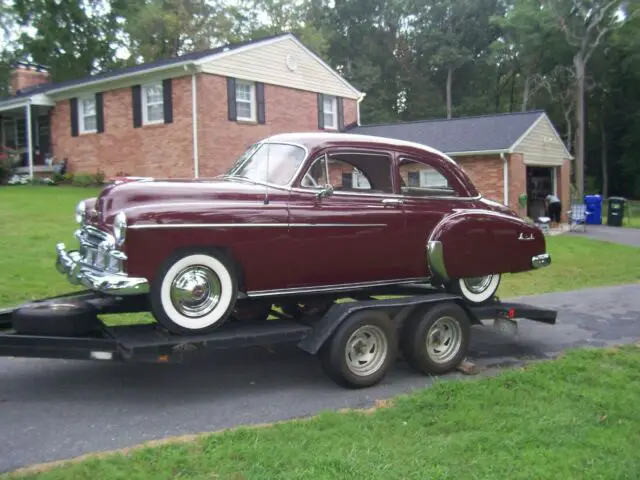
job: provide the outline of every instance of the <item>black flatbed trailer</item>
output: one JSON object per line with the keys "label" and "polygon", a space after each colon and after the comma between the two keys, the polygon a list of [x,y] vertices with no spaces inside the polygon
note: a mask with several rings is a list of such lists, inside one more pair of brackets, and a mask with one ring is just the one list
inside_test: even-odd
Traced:
{"label": "black flatbed trailer", "polygon": [[[178,335],[170,333],[156,323],[118,326],[107,326],[100,317],[106,315],[147,311],[147,305],[134,297],[108,297],[86,291],[41,299],[13,308],[0,310],[0,356],[134,362],[174,363],[183,361],[187,355],[204,351],[286,343],[294,343],[302,350],[312,355],[319,354],[325,372],[338,383],[350,387],[366,387],[376,383],[386,374],[399,349],[410,365],[424,373],[437,374],[454,369],[465,359],[471,324],[481,324],[487,319],[514,325],[521,318],[553,325],[556,321],[557,311],[524,304],[504,303],[496,299],[487,305],[467,306],[460,297],[420,284],[412,284],[347,295],[342,300],[335,303],[322,315],[307,315],[294,319],[273,308],[271,312],[273,319],[257,321],[232,320],[206,335]],[[13,329],[14,314],[37,306],[43,322],[47,321],[47,312],[54,313],[55,305],[90,306],[96,313],[94,325],[91,330],[78,335],[19,333]],[[377,372],[357,374],[356,350],[348,350],[353,334],[369,329],[369,336],[359,340],[362,348],[370,347],[367,339],[378,337],[387,354],[383,362],[386,366]],[[439,332],[444,335],[448,324],[450,334],[458,332],[459,347],[448,360],[438,363],[426,342],[438,322],[442,323]],[[355,370],[344,365],[356,363]]]}

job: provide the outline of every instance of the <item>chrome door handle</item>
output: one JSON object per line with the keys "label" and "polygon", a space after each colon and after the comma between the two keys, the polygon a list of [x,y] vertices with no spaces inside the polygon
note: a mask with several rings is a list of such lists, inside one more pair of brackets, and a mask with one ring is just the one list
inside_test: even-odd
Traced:
{"label": "chrome door handle", "polygon": [[385,205],[400,205],[404,203],[405,202],[401,199],[393,198],[389,198],[387,199],[383,199],[382,202]]}

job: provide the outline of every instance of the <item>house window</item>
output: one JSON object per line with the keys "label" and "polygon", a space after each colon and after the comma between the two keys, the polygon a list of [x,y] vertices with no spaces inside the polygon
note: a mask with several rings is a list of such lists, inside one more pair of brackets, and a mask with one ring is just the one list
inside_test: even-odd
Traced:
{"label": "house window", "polygon": [[337,101],[336,97],[330,96],[323,96],[323,103],[324,127],[330,129],[337,129]]}
{"label": "house window", "polygon": [[80,98],[78,102],[78,108],[79,128],[81,133],[92,133],[97,131],[97,121],[95,95],[83,98]]}
{"label": "house window", "polygon": [[143,123],[146,124],[160,123],[164,121],[164,106],[163,87],[161,82],[149,84],[142,86],[142,103]]}
{"label": "house window", "polygon": [[256,100],[255,93],[255,86],[253,83],[237,81],[235,87],[237,120],[242,120],[255,121],[256,114],[255,101]]}

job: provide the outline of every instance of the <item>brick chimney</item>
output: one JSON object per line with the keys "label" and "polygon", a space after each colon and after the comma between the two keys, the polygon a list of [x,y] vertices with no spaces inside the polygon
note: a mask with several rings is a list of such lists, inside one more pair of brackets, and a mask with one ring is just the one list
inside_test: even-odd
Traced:
{"label": "brick chimney", "polygon": [[40,65],[23,62],[17,62],[13,67],[10,76],[10,93],[14,95],[30,88],[41,84],[50,82],[50,75],[46,68]]}

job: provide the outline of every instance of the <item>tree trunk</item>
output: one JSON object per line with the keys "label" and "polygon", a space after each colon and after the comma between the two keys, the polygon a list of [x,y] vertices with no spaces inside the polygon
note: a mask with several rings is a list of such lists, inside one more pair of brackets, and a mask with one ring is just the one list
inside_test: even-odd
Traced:
{"label": "tree trunk", "polygon": [[446,94],[447,114],[447,119],[452,119],[452,87],[453,71],[453,67],[448,67],[447,72]]}
{"label": "tree trunk", "polygon": [[605,124],[604,119],[601,113],[600,120],[601,146],[602,177],[602,194],[603,198],[608,198],[608,155],[607,140]]}
{"label": "tree trunk", "polygon": [[573,138],[573,127],[570,115],[570,112],[569,114],[565,114],[566,130],[566,146],[569,153],[573,153],[574,151]]}
{"label": "tree trunk", "polygon": [[576,124],[575,147],[575,177],[577,193],[579,198],[583,198],[584,192],[584,178],[585,124],[584,112],[585,108],[585,100],[584,96],[585,88],[585,58],[579,51],[574,58],[574,62],[576,77]]}
{"label": "tree trunk", "polygon": [[527,110],[529,100],[530,92],[530,78],[528,75],[525,79],[523,94],[522,106],[521,111],[524,112]]}

